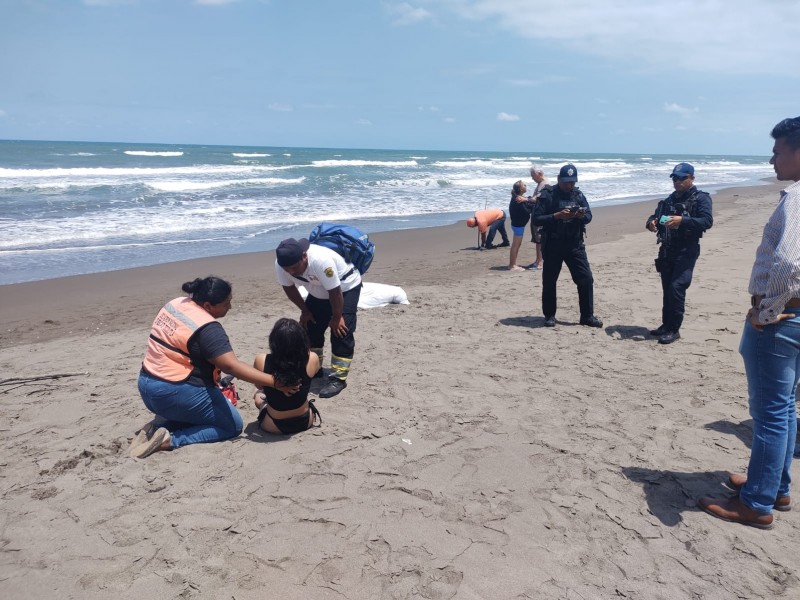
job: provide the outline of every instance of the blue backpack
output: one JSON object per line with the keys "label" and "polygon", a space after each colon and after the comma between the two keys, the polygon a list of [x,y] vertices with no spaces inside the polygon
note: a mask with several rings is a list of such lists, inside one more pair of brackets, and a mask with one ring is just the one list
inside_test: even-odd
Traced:
{"label": "blue backpack", "polygon": [[367,234],[352,226],[329,223],[321,223],[313,229],[308,238],[309,242],[333,250],[343,257],[345,261],[354,265],[363,276],[367,272],[374,258],[375,244],[370,241]]}

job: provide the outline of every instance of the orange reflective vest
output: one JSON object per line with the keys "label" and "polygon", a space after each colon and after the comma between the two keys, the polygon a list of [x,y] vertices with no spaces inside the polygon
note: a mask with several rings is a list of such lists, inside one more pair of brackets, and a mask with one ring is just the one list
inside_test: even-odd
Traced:
{"label": "orange reflective vest", "polygon": [[496,221],[504,217],[505,215],[504,211],[500,209],[495,208],[491,209],[488,209],[476,211],[474,215],[478,225],[479,231],[482,233],[486,233],[488,227]]}
{"label": "orange reflective vest", "polygon": [[[188,349],[188,343],[193,334],[202,327],[215,320],[205,309],[188,297],[179,297],[169,302],[160,310],[153,323],[143,364],[148,373],[163,380],[176,383],[186,381],[191,375],[193,368]],[[215,384],[219,379],[219,370],[215,369],[214,374]]]}

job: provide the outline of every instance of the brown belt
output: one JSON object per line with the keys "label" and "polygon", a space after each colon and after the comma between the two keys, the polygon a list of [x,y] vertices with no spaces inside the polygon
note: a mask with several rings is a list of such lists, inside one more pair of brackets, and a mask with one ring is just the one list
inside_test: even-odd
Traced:
{"label": "brown belt", "polygon": [[[792,298],[785,304],[785,308],[795,308],[800,307],[800,298]],[[751,296],[751,307],[757,307],[763,299],[765,297],[760,295],[758,296]]]}

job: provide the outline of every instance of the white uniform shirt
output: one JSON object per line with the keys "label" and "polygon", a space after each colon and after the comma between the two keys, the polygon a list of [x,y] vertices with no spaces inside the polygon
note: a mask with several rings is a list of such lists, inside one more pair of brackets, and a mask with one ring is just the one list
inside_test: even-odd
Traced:
{"label": "white uniform shirt", "polygon": [[[293,285],[298,286],[304,286],[312,296],[321,299],[328,299],[330,290],[341,286],[343,292],[356,288],[361,282],[361,275],[353,265],[346,262],[336,251],[312,243],[307,250],[308,265],[305,271],[298,277],[294,277],[279,265],[276,260],[275,266],[278,283],[285,287]],[[341,278],[352,270],[352,273],[343,280]]]}

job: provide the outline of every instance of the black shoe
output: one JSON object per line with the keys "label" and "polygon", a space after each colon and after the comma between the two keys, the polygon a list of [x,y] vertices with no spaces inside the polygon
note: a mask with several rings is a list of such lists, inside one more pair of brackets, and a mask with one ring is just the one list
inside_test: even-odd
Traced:
{"label": "black shoe", "polygon": [[545,327],[554,327],[556,324],[556,320],[554,316],[552,316],[546,318],[544,323]]}
{"label": "black shoe", "polygon": [[600,319],[593,315],[589,316],[591,317],[585,318],[580,318],[580,324],[582,325],[591,327],[600,328],[603,326],[603,322]]}
{"label": "black shoe", "polygon": [[326,385],[322,388],[318,394],[320,398],[329,398],[335,396],[348,386],[347,385],[346,381],[338,378],[331,377]]}
{"label": "black shoe", "polygon": [[488,243],[484,245],[484,248],[488,250],[491,249],[498,247],[493,244],[489,243]]}
{"label": "black shoe", "polygon": [[510,245],[511,244],[507,241],[505,241],[503,242],[496,247],[509,247]]}
{"label": "black shoe", "polygon": [[657,337],[660,337],[667,333],[668,333],[668,329],[662,323],[657,329],[651,330],[649,331],[650,335]]}
{"label": "black shoe", "polygon": [[663,335],[659,337],[658,342],[660,344],[670,344],[676,341],[681,337],[678,331],[674,331],[672,332],[668,332]]}

